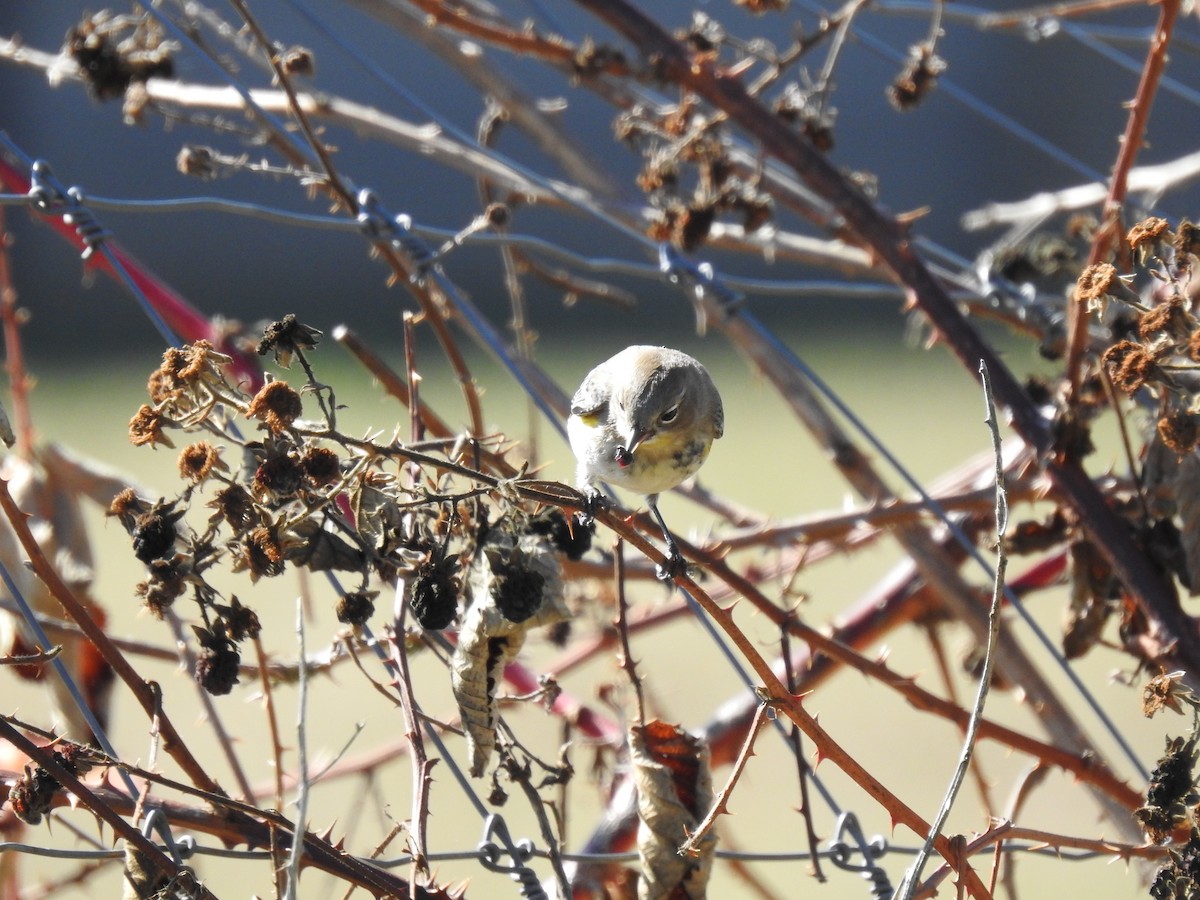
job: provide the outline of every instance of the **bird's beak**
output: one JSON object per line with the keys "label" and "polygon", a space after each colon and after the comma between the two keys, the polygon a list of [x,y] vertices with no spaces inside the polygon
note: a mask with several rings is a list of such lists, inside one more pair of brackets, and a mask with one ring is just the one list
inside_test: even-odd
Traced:
{"label": "bird's beak", "polygon": [[641,443],[651,436],[651,431],[643,429],[634,432],[626,438],[625,448],[632,457]]}

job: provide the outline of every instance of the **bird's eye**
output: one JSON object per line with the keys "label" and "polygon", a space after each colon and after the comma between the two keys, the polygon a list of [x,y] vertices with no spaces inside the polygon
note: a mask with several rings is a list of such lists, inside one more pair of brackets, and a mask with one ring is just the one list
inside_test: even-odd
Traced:
{"label": "bird's eye", "polygon": [[672,423],[678,417],[679,409],[678,405],[677,405],[670,408],[661,414],[659,418],[660,424],[666,425]]}

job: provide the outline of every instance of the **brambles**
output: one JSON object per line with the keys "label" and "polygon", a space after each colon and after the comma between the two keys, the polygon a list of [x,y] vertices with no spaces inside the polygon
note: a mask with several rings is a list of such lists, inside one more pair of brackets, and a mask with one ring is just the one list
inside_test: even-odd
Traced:
{"label": "brambles", "polygon": [[[202,623],[192,626],[200,648],[194,677],[210,694],[228,694],[238,682],[242,641],[257,638],[262,627],[256,614],[233,597],[227,604],[209,576],[219,568],[247,575],[252,583],[279,577],[290,568],[347,572],[362,586],[339,594],[335,612],[340,623],[360,629],[375,615],[378,592],[368,586],[403,580],[412,617],[429,632],[448,628],[458,617],[460,592],[466,611],[454,682],[479,702],[485,730],[495,728],[495,690],[501,667],[513,659],[529,628],[566,619],[556,551],[578,560],[589,544],[589,530],[570,526],[560,509],[527,510],[507,495],[479,496],[470,472],[434,448],[353,438],[336,430],[331,420],[306,421],[300,393],[283,380],[268,380],[251,395],[222,373],[228,360],[204,341],[166,352],[148,384],[153,403],[140,408],[130,435],[134,444],[168,445],[164,428],[207,434],[182,449],[177,468],[184,485],[177,497],[147,500],[126,489],[113,501],[110,511],[131,534],[136,556],[147,565],[147,577],[134,592],[158,618],[190,597]],[[308,358],[321,334],[288,316],[268,326],[258,348],[285,366],[297,357],[310,377],[304,391],[329,390],[315,383]],[[463,710],[469,733],[476,734],[475,769],[480,774],[491,743]],[[258,433],[244,436],[240,428],[249,420]],[[192,526],[188,513],[209,510]],[[463,572],[464,558],[471,560],[470,575]]]}

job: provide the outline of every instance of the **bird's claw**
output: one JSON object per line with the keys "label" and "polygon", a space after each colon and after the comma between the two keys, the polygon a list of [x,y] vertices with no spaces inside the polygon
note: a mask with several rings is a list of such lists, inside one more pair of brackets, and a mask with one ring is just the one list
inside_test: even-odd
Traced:
{"label": "bird's claw", "polygon": [[584,505],[576,514],[576,519],[582,527],[589,528],[593,525],[596,512],[603,508],[606,504],[604,495],[600,491],[589,490],[584,492]]}
{"label": "bird's claw", "polygon": [[657,579],[664,582],[673,582],[677,578],[688,573],[689,565],[687,560],[676,550],[669,553],[665,562],[656,565],[655,572]]}

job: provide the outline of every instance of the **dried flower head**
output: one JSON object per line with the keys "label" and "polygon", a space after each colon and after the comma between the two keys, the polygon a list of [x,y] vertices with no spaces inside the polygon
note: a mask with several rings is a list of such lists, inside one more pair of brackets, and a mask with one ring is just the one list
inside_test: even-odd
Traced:
{"label": "dried flower head", "polygon": [[303,483],[304,471],[294,453],[288,446],[272,443],[267,446],[265,458],[255,471],[251,488],[255,497],[264,502],[278,503],[294,497],[300,489]]}
{"label": "dried flower head", "polygon": [[172,449],[174,445],[167,435],[163,433],[163,424],[170,424],[171,420],[149,405],[143,403],[129,424],[129,434],[130,440],[136,447],[148,444],[154,447],[160,444]]}
{"label": "dried flower head", "polygon": [[178,468],[181,477],[194,483],[199,484],[209,477],[214,468],[223,471],[228,471],[228,467],[223,463],[216,447],[206,441],[201,441],[189,445],[181,451],[178,461]]}
{"label": "dried flower head", "polygon": [[1139,336],[1144,340],[1150,341],[1160,332],[1171,334],[1186,334],[1189,330],[1188,316],[1183,307],[1183,298],[1175,294],[1164,302],[1157,304],[1139,318],[1138,325]]}
{"label": "dried flower head", "polygon": [[215,610],[220,616],[230,637],[235,641],[257,638],[261,632],[261,623],[255,611],[243,605],[236,596],[232,596],[230,606],[216,606]]}
{"label": "dried flower head", "polygon": [[241,556],[235,559],[234,571],[249,571],[252,581],[257,581],[261,576],[274,577],[284,572],[284,550],[279,537],[271,527],[259,526],[249,532],[241,543]]}
{"label": "dried flower head", "polygon": [[241,485],[231,485],[218,492],[208,506],[216,510],[210,519],[210,523],[220,519],[225,521],[235,533],[240,533],[258,522],[259,518],[253,499]]}
{"label": "dried flower head", "polygon": [[1182,683],[1186,672],[1179,670],[1170,673],[1163,671],[1149,680],[1143,690],[1142,710],[1145,717],[1151,718],[1165,707],[1181,715],[1184,711],[1181,701],[1194,707],[1198,704],[1191,690]]}
{"label": "dried flower head", "polygon": [[181,556],[177,555],[170,559],[153,559],[149,564],[149,578],[136,586],[135,593],[142,598],[146,606],[155,617],[161,619],[174,602],[185,592],[187,584],[186,576],[187,572]]}
{"label": "dried flower head", "polygon": [[1187,410],[1171,409],[1157,421],[1157,430],[1166,446],[1181,456],[1193,450],[1200,441],[1200,416]]}
{"label": "dried flower head", "polygon": [[288,429],[302,412],[302,402],[300,396],[286,382],[272,381],[264,385],[253,398],[245,413],[248,418],[257,418],[264,422],[273,433],[279,433]]}
{"label": "dried flower head", "polygon": [[280,320],[270,323],[265,329],[256,351],[260,356],[271,352],[277,364],[284,368],[289,368],[293,354],[314,349],[322,336],[322,332],[299,322],[294,314],[288,314]]}
{"label": "dried flower head", "polygon": [[1141,344],[1130,341],[1121,341],[1106,349],[1102,357],[1103,363],[1108,370],[1115,386],[1128,394],[1132,394],[1145,384],[1155,367],[1154,357]]}
{"label": "dried flower head", "polygon": [[1200,227],[1185,219],[1179,223],[1176,229],[1173,244],[1176,254],[1176,261],[1178,265],[1184,265],[1186,256],[1200,256]]}
{"label": "dried flower head", "polygon": [[201,648],[196,661],[194,678],[207,692],[215,696],[222,696],[230,693],[239,680],[240,655],[234,643],[225,632],[223,624],[219,621],[212,630],[192,626]]}
{"label": "dried flower head", "polygon": [[177,45],[166,40],[161,24],[144,13],[140,16],[116,16],[107,9],[86,18],[67,33],[64,49],[80,67],[95,97],[102,100],[120,97],[133,82],[143,82],[153,76],[172,77],[174,73],[172,54]]}
{"label": "dried flower head", "polygon": [[1118,275],[1116,268],[1111,263],[1097,263],[1084,269],[1078,278],[1074,294],[1074,300],[1086,303],[1092,308],[1112,292],[1113,288],[1117,285]]}
{"label": "dried flower head", "polygon": [[125,488],[113,497],[106,515],[118,518],[127,532],[132,532],[138,518],[152,507],[149,502],[137,496],[133,488]]}
{"label": "dried flower head", "polygon": [[1168,223],[1166,219],[1159,217],[1148,217],[1132,227],[1127,234],[1127,240],[1132,250],[1144,252],[1154,247],[1168,231]]}
{"label": "dried flower head", "polygon": [[306,476],[314,483],[319,486],[325,486],[336,483],[341,476],[340,459],[336,453],[328,448],[318,447],[309,447],[301,457],[300,464]]}

